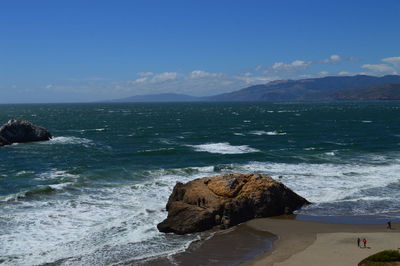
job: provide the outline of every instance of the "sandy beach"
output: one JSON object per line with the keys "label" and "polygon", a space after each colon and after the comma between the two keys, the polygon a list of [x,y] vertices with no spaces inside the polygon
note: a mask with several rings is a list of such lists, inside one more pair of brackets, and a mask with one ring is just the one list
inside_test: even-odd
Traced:
{"label": "sandy beach", "polygon": [[[270,232],[278,237],[271,250],[257,257],[253,260],[242,264],[247,266],[252,265],[266,265],[285,266],[294,265],[299,266],[322,265],[326,266],[331,265],[357,265],[360,261],[368,256],[383,250],[400,248],[399,225],[394,223],[391,230],[387,229],[385,224],[377,225],[365,225],[343,224],[326,223],[274,218],[264,218],[262,219],[255,219],[246,223],[248,226],[257,230]],[[367,238],[367,248],[357,247],[357,238]]]}

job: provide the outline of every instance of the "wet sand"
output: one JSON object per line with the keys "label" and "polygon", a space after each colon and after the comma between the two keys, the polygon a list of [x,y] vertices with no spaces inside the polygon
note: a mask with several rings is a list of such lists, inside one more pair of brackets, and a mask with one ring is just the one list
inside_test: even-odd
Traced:
{"label": "wet sand", "polygon": [[118,265],[149,265],[156,266],[179,265],[195,265],[199,266],[216,265],[238,265],[254,258],[272,249],[273,242],[278,238],[269,232],[257,230],[244,223],[226,230],[220,230],[213,233],[215,234],[211,237],[212,232],[205,232],[203,237],[208,238],[205,240],[197,241],[191,244],[189,248],[183,252],[175,254],[169,256],[165,256],[138,261],[129,261]]}
{"label": "wet sand", "polygon": [[[368,256],[385,249],[396,249],[400,248],[400,224],[393,224],[392,230],[386,229],[386,224],[374,225],[346,224],[329,223],[273,218],[264,218],[262,219],[255,219],[245,223],[250,227],[256,230],[270,232],[278,237],[274,244],[272,249],[250,261],[242,264],[246,266],[253,265],[261,265],[266,266],[270,265],[281,266],[296,265],[300,266],[321,265],[327,266],[332,265],[356,265],[363,259]],[[357,245],[357,237],[368,239],[367,248],[359,248]]]}

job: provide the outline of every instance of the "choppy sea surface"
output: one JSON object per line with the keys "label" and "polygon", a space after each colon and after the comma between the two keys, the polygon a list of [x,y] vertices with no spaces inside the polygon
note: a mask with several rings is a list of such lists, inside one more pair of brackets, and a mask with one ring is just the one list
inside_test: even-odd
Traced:
{"label": "choppy sea surface", "polygon": [[35,105],[0,105],[0,124],[12,119],[25,119],[49,129],[54,136],[52,141],[13,145],[0,148],[0,264],[39,264],[53,262],[66,265],[103,265],[174,253],[185,249],[198,235],[177,236],[158,232],[155,225],[166,217],[165,204],[176,181],[186,182],[195,178],[230,172],[253,172],[264,173],[278,179],[296,192],[314,203],[298,212],[310,216],[342,216],[378,215],[394,219],[400,217],[400,102],[374,102],[366,103],[350,102],[346,103],[218,103],[142,104],[57,104]]}

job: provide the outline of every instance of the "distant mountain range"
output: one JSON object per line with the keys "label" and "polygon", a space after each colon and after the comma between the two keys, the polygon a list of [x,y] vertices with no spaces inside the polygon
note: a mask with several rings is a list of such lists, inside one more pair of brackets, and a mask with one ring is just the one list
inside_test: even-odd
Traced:
{"label": "distant mountain range", "polygon": [[251,86],[237,91],[206,97],[197,97],[173,93],[136,96],[114,100],[111,102],[192,102],[197,101],[230,102],[263,101],[323,101],[346,100],[400,100],[400,75],[389,75],[381,77],[362,75],[354,76],[332,76],[320,78],[315,78],[295,80],[280,80],[258,85]]}
{"label": "distant mountain range", "polygon": [[[380,77],[361,75],[355,76],[333,76],[321,78],[316,78],[296,80],[289,80],[275,81],[262,85],[257,85],[242,89],[238,91],[218,95],[207,98],[213,101],[313,101],[338,100],[344,97],[348,98],[352,95],[362,94],[359,90],[365,90],[366,87],[377,87],[388,84],[400,84],[400,75],[391,75]],[[362,100],[362,98],[353,98],[353,100]],[[400,94],[399,90],[396,97]]]}

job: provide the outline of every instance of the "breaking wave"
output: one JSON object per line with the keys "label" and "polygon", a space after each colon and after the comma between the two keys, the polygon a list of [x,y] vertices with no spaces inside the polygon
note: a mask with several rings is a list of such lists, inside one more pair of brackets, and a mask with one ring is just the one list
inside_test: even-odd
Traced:
{"label": "breaking wave", "polygon": [[201,152],[205,152],[221,154],[240,154],[249,153],[260,152],[260,150],[250,147],[246,145],[238,145],[236,146],[231,144],[227,142],[224,142],[220,143],[211,143],[196,145],[189,145],[187,146],[193,147],[195,151]]}

